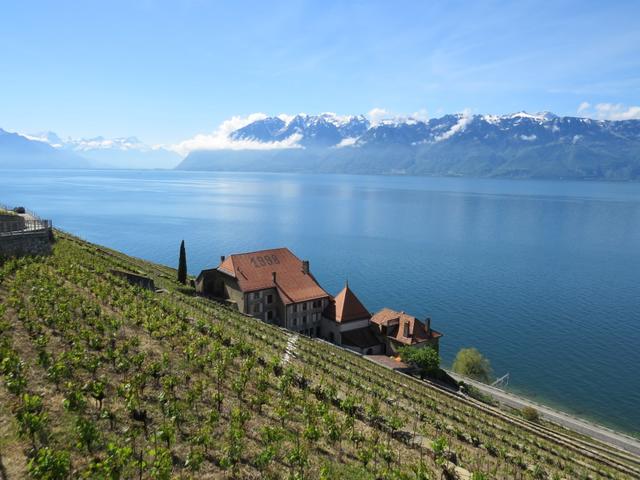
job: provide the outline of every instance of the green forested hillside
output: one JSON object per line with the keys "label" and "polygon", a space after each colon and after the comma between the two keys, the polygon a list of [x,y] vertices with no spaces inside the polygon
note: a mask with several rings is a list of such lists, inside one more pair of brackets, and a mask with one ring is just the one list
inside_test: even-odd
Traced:
{"label": "green forested hillside", "polygon": [[400,174],[409,175],[502,178],[517,178],[632,181],[640,180],[640,141],[626,145],[591,143],[587,145],[558,143],[538,145],[490,145],[474,139],[468,139],[463,141],[412,146],[400,145],[388,145],[372,147],[329,149],[237,150],[193,151],[175,168],[182,170],[321,173],[362,174]]}
{"label": "green forested hillside", "polygon": [[[103,479],[134,478],[358,478],[472,479],[633,478],[640,476],[639,459],[549,425],[535,424],[388,370],[358,356],[317,340],[299,337],[193,295],[193,291],[177,283],[175,270],[134,259],[60,233],[52,257],[6,260],[0,268],[0,478],[80,478]],[[156,293],[134,287],[109,272],[114,268],[149,275],[163,291]]]}

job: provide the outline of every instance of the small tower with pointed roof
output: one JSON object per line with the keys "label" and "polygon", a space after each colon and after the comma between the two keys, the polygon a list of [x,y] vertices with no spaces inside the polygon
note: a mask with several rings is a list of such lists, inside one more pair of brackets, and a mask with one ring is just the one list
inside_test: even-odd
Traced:
{"label": "small tower with pointed roof", "polygon": [[347,279],[344,288],[333,298],[323,315],[323,337],[333,343],[346,347],[364,354],[379,353],[384,353],[384,341],[378,337],[375,329],[370,325],[371,314],[349,286]]}

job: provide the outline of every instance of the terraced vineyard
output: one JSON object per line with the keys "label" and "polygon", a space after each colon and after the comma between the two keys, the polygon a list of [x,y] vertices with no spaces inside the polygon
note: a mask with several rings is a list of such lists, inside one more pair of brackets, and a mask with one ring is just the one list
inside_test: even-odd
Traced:
{"label": "terraced vineyard", "polygon": [[[390,371],[359,356],[317,340],[301,337],[240,314],[214,302],[193,295],[193,291],[175,282],[175,270],[129,257],[58,232],[53,256],[6,261],[0,268],[0,478],[76,478],[107,479],[130,478],[390,478],[537,479],[640,478],[640,458],[552,426],[531,423],[494,408]],[[109,273],[114,267],[151,276],[162,294],[140,289]]]}

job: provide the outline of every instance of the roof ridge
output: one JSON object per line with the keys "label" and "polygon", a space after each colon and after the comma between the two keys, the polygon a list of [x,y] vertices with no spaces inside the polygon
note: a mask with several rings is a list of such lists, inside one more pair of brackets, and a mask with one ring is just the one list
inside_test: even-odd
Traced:
{"label": "roof ridge", "polygon": [[[320,285],[311,272],[305,273],[304,262],[287,247],[283,247],[229,255],[219,268],[222,273],[228,273],[237,279],[240,291],[252,291],[270,288],[278,288],[285,303],[293,303],[331,296]],[[277,272],[277,278],[275,282],[272,275]]]}
{"label": "roof ridge", "polygon": [[268,251],[285,250],[289,251],[293,256],[299,259],[288,247],[277,247],[275,248],[268,248],[249,252],[235,253],[229,254],[230,258],[249,255]]}

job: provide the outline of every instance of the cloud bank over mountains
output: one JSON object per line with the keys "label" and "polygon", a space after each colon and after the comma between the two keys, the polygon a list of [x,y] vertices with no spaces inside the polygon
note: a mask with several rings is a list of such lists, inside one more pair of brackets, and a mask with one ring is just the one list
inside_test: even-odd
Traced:
{"label": "cloud bank over mountains", "polygon": [[[480,115],[467,111],[426,119],[426,115],[399,116],[377,109],[367,115],[343,116],[327,113],[316,115],[301,114],[291,117],[257,115],[230,122],[199,144],[183,144],[184,151],[189,153],[177,168],[191,170],[371,174],[395,174],[521,178],[640,180],[640,119],[626,118],[635,116],[633,109],[597,104],[594,111],[601,117],[613,116],[624,120],[615,121],[573,116],[559,116],[550,112],[528,113],[523,111],[505,115]],[[591,105],[582,105],[583,111]],[[208,145],[214,148],[196,148]]]}
{"label": "cloud bank over mountains", "polygon": [[[313,115],[301,113],[294,115],[284,113],[272,116],[262,113],[254,113],[244,116],[235,116],[222,122],[217,128],[208,133],[199,133],[188,139],[172,144],[148,145],[135,136],[110,138],[99,136],[88,138],[63,138],[50,131],[31,134],[20,134],[23,139],[52,149],[57,153],[56,158],[68,158],[66,165],[76,165],[83,158],[91,167],[118,168],[173,168],[197,152],[265,152],[299,151],[299,155],[309,155],[312,150],[327,150],[327,156],[332,152],[367,148],[369,153],[374,146],[380,151],[406,157],[407,153],[397,150],[437,144],[475,140],[479,145],[467,145],[470,151],[498,145],[517,145],[520,153],[529,146],[539,148],[557,143],[585,146],[588,142],[619,146],[621,142],[636,141],[640,115],[640,106],[627,106],[617,103],[591,103],[584,101],[577,107],[576,116],[560,117],[548,112],[533,114],[522,112],[505,115],[480,115],[466,109],[460,113],[431,118],[425,109],[409,114],[399,114],[377,106],[364,115],[340,115],[329,112]],[[43,156],[47,149],[35,148]],[[504,151],[496,151],[496,155],[502,155]]]}
{"label": "cloud bank over mountains", "polygon": [[[430,120],[427,110],[423,109],[410,114],[398,114],[376,106],[365,115],[356,116],[340,115],[328,112],[317,115],[310,115],[303,113],[295,115],[281,114],[271,117],[264,113],[254,113],[244,116],[235,116],[221,123],[217,129],[210,133],[202,133],[183,141],[166,147],[184,157],[191,152],[201,150],[272,150],[292,148],[304,148],[302,132],[295,132],[281,139],[268,141],[263,138],[233,134],[254,123],[275,118],[280,119],[287,127],[295,118],[322,118],[337,127],[355,118],[366,119],[368,128],[386,124],[390,125],[424,123]],[[585,101],[580,104],[576,111],[577,116],[597,120],[621,120],[640,119],[640,106],[626,106],[621,104],[605,103],[592,104]],[[465,109],[458,114],[459,119],[454,127],[441,133],[436,139],[440,141],[445,140],[465,129],[474,116],[471,109]],[[339,148],[356,145],[358,137],[344,137],[334,146]],[[506,115],[482,115],[483,118],[500,118]],[[534,140],[529,135],[527,140]]]}
{"label": "cloud bank over mountains", "polygon": [[[232,133],[257,121],[265,120],[269,117],[263,113],[253,113],[247,116],[235,116],[221,123],[219,127],[213,132],[209,134],[198,134],[191,138],[170,146],[167,148],[183,156],[185,156],[192,151],[199,150],[221,150],[228,149],[233,150],[252,149],[265,150],[270,149],[293,148],[299,148],[298,142],[302,137],[298,134],[293,134],[287,138],[279,141],[267,142],[261,142],[249,139],[238,140],[231,137]],[[286,123],[291,121],[294,117],[284,114],[276,116]]]}
{"label": "cloud bank over mountains", "polygon": [[[423,109],[408,115],[396,114],[388,110],[376,107],[372,109],[365,115],[341,115],[331,112],[327,112],[316,115],[301,113],[296,115],[280,114],[271,117],[264,113],[255,113],[245,116],[235,116],[221,123],[217,129],[211,133],[203,133],[178,143],[165,147],[185,157],[192,151],[205,150],[270,150],[292,148],[304,148],[303,141],[302,125],[293,128],[291,134],[281,139],[270,141],[266,141],[253,137],[234,135],[234,133],[254,123],[271,119],[277,119],[283,122],[282,126],[287,127],[297,120],[301,125],[307,119],[319,119],[340,129],[351,122],[359,122],[367,127],[380,125],[386,123],[390,124],[424,122],[429,119],[427,111]],[[339,148],[355,144],[357,137],[345,137],[335,146]]]}
{"label": "cloud bank over mountains", "polygon": [[611,120],[616,121],[636,119],[640,119],[640,106],[630,106],[628,107],[622,104],[604,103],[600,103],[593,105],[585,101],[580,104],[577,111],[578,115],[580,115],[601,120]]}

